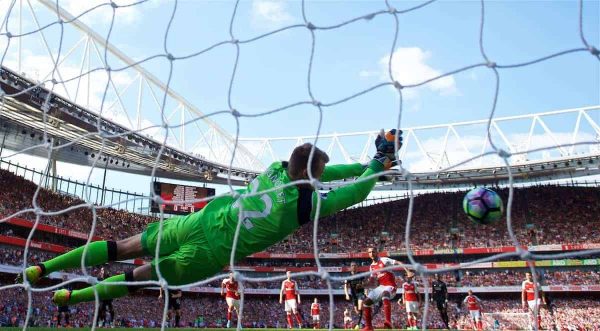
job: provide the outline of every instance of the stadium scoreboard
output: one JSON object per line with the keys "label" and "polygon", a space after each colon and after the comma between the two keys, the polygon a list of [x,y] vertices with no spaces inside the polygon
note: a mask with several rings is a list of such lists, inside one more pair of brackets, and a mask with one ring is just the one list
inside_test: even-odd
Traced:
{"label": "stadium scoreboard", "polygon": [[[216,195],[215,194],[215,188],[200,187],[160,182],[153,182],[153,187],[155,194],[159,195],[164,201],[174,202],[162,205],[164,213],[169,214],[176,214],[183,215],[195,212],[201,210],[210,201],[192,202],[183,202],[185,201],[196,200]],[[159,205],[152,200],[151,212],[156,213],[160,212]]]}

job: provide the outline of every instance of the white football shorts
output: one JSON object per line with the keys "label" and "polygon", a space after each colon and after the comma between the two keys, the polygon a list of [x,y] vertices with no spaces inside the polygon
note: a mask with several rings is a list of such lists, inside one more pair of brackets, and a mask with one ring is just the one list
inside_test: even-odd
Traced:
{"label": "white football shorts", "polygon": [[419,303],[416,301],[405,301],[406,312],[409,313],[418,313],[419,311]]}
{"label": "white football shorts", "polygon": [[383,298],[383,294],[386,292],[390,294],[390,299],[393,299],[396,293],[396,288],[392,286],[388,286],[380,285],[375,288],[369,291],[368,295],[366,296],[369,298],[374,302],[379,302]]}
{"label": "white football shorts", "polygon": [[232,306],[236,308],[237,309],[239,309],[239,301],[240,300],[229,297],[226,297],[226,300],[228,307],[232,307]]}
{"label": "white football shorts", "polygon": [[297,300],[295,299],[291,299],[289,300],[285,300],[285,310],[286,312],[295,311],[297,310]]}
{"label": "white football shorts", "polygon": [[478,321],[481,319],[481,315],[480,310],[469,310],[470,317],[475,320]]}

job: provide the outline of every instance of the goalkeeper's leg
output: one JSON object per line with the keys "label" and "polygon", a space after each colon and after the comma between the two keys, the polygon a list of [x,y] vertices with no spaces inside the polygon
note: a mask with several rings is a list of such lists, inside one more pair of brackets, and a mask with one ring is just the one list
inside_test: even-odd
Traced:
{"label": "goalkeeper's leg", "polygon": [[[130,259],[146,255],[153,255],[156,250],[160,226],[160,222],[155,222],[149,224],[144,232],[119,241],[101,241],[93,242],[88,245],[87,252],[85,259],[85,266],[92,266],[102,264],[111,261]],[[56,271],[81,267],[81,260],[86,246],[82,246],[62,255],[56,257],[39,265],[27,268],[25,272],[27,278],[30,283],[35,283],[42,277]],[[163,221],[159,256],[167,255],[178,250],[182,242],[183,234],[193,233],[195,224],[192,222],[186,222],[186,218],[174,217]]]}
{"label": "goalkeeper's leg", "polygon": [[[205,236],[197,233],[187,243],[183,243],[178,249],[170,253],[165,252],[175,245],[169,245],[168,235],[163,239],[166,245],[161,245],[159,253],[167,254],[153,260],[152,263],[141,266],[129,272],[111,277],[96,285],[79,290],[72,291],[62,290],[55,292],[53,300],[59,306],[63,304],[71,305],[77,303],[95,300],[94,289],[98,292],[99,300],[107,300],[124,296],[141,287],[139,286],[109,284],[116,282],[126,282],[158,280],[160,275],[156,272],[157,266],[161,275],[169,285],[186,285],[210,277],[220,272],[224,268],[216,260]],[[148,238],[148,231],[142,240],[145,252],[151,252],[158,247],[150,234],[150,242]]]}
{"label": "goalkeeper's leg", "polygon": [[[97,241],[89,244],[85,258],[85,266],[94,266],[112,261],[121,260],[139,257],[143,255],[143,249],[141,241],[142,233],[119,241]],[[25,275],[30,283],[36,283],[41,278],[53,272],[62,270],[80,268],[82,259],[85,250],[85,246],[80,247],[35,266],[28,267],[25,271]]]}
{"label": "goalkeeper's leg", "polygon": [[94,292],[97,291],[98,295],[100,301],[122,297],[138,289],[140,286],[126,285],[115,285],[109,283],[156,280],[156,277],[153,277],[152,264],[146,264],[124,274],[112,276],[97,284],[80,290],[75,290],[71,291],[64,289],[55,292],[53,298],[53,302],[59,306],[76,304],[82,302],[95,301],[95,296]]}

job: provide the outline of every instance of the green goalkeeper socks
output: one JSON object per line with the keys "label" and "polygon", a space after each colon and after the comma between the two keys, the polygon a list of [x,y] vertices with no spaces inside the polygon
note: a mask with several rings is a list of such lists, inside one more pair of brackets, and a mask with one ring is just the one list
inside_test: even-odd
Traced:
{"label": "green goalkeeper socks", "polygon": [[69,304],[74,304],[82,302],[95,301],[94,288],[98,291],[99,300],[107,300],[124,296],[129,293],[128,286],[124,285],[107,285],[107,283],[116,282],[121,282],[126,281],[126,275],[123,274],[110,277],[96,285],[79,290],[72,291],[71,296],[69,300]]}
{"label": "green goalkeeper socks", "polygon": [[[97,241],[89,244],[88,247],[85,264],[87,266],[92,266],[116,260],[117,254],[116,242],[112,241]],[[56,257],[41,264],[43,270],[43,274],[47,275],[53,272],[61,270],[77,268],[81,268],[81,261],[85,246],[82,246],[71,251]]]}

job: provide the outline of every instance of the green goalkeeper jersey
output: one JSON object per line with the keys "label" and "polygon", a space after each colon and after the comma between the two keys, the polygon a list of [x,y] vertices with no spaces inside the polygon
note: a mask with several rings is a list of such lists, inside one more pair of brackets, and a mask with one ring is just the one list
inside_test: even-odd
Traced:
{"label": "green goalkeeper jersey", "polygon": [[[208,204],[201,212],[192,214],[187,217],[199,217],[210,247],[219,264],[228,265],[233,245],[235,232],[239,221],[241,222],[235,257],[236,261],[254,253],[261,251],[285,238],[302,225],[314,219],[319,193],[293,185],[282,187],[291,181],[287,173],[286,162],[275,162],[264,172],[253,180],[245,190],[239,191],[241,193],[260,193],[254,196],[235,199],[229,196],[216,198]],[[377,179],[375,175],[373,178],[341,187],[321,195],[321,201],[319,217],[327,216],[364,200],[375,185]],[[360,164],[326,166],[320,181],[324,182],[359,176],[363,178],[382,171],[384,166],[374,160],[367,168]]]}

